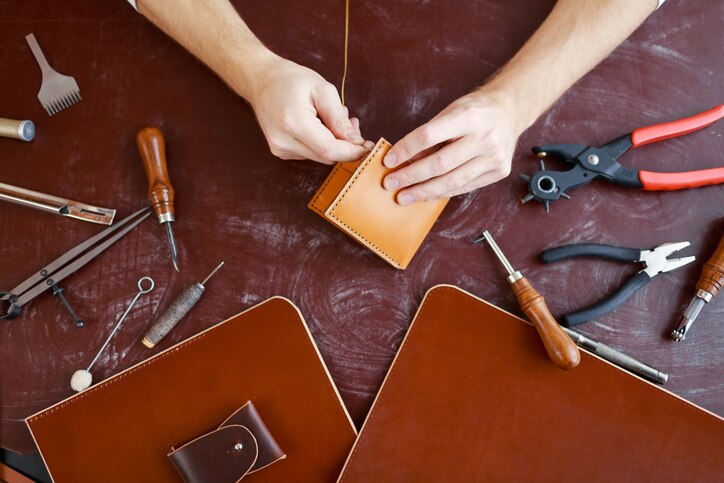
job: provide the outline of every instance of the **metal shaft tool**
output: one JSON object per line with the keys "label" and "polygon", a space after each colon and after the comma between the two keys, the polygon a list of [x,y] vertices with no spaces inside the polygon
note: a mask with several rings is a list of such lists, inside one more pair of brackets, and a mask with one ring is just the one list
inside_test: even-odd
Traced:
{"label": "metal shaft tool", "polygon": [[697,292],[685,312],[678,326],[672,333],[672,338],[676,341],[680,341],[684,340],[688,331],[704,306],[713,300],[718,294],[724,286],[724,233],[717,248],[712,256],[704,265],[699,279],[695,287]]}
{"label": "metal shaft tool", "polygon": [[550,359],[559,367],[563,369],[572,369],[580,363],[580,353],[574,342],[564,331],[551,314],[545,303],[544,298],[535,290],[527,279],[518,271],[513,268],[488,231],[486,229],[481,236],[472,242],[477,243],[486,240],[509,274],[507,278],[518,300],[521,309],[534,325],[544,345]]}
{"label": "metal shaft tool", "polygon": [[587,350],[606,360],[611,363],[628,370],[640,376],[662,385],[668,381],[668,374],[645,364],[630,356],[602,343],[598,342],[570,329],[563,327],[566,332],[578,346]]}
{"label": "metal shaft tool", "polygon": [[22,140],[27,142],[32,141],[35,135],[35,126],[33,122],[29,120],[17,120],[0,118],[0,136]]}
{"label": "metal shaft tool", "polygon": [[147,348],[152,348],[161,341],[194,306],[199,301],[205,290],[205,286],[208,280],[224,265],[223,261],[201,282],[195,283],[188,287],[166,310],[154,323],[143,338],[142,342]]}
{"label": "metal shaft tool", "polygon": [[148,196],[159,222],[165,226],[174,268],[178,271],[177,249],[171,223],[175,221],[174,208],[174,200],[175,192],[169,178],[166,158],[165,141],[163,135],[157,127],[146,127],[137,133],[137,145],[142,158],[148,181]]}
{"label": "metal shaft tool", "polygon": [[47,212],[88,222],[109,225],[111,224],[116,213],[115,209],[102,208],[79,202],[18,187],[3,183],[0,183],[0,199],[6,201]]}
{"label": "metal shaft tool", "polygon": [[[92,383],[92,375],[90,371],[111,340],[125,320],[127,316],[141,295],[151,292],[155,285],[153,279],[147,276],[145,276],[138,280],[137,286],[139,291],[132,300],[123,314],[94,358],[86,369],[77,370],[73,375],[71,379],[71,386],[74,390],[79,392],[88,388]],[[144,283],[148,286],[144,288]]]}

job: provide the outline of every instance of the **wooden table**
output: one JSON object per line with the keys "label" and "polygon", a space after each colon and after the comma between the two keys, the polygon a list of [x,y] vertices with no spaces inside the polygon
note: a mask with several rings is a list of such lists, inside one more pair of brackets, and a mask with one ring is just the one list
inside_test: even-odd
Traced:
{"label": "wooden table", "polygon": [[[65,283],[68,297],[89,325],[78,330],[56,300],[47,293],[31,303],[17,320],[0,322],[0,446],[20,452],[35,451],[22,419],[70,395],[70,375],[88,364],[137,289],[136,280],[152,275],[158,288],[141,299],[93,371],[97,381],[154,354],[138,342],[150,322],[188,284],[201,278],[223,259],[226,263],[192,313],[157,347],[158,351],[277,293],[298,303],[354,421],[360,426],[424,292],[437,283],[453,283],[509,310],[518,310],[501,268],[489,250],[468,243],[486,227],[512,260],[545,295],[554,314],[561,314],[603,298],[635,271],[634,266],[590,259],[544,266],[536,259],[541,249],[562,244],[593,241],[648,249],[669,241],[690,240],[698,262],[658,278],[613,314],[581,327],[582,332],[671,374],[666,388],[718,414],[724,414],[724,302],[719,300],[705,309],[685,342],[673,343],[668,336],[690,298],[703,261],[712,252],[724,228],[724,186],[666,193],[646,193],[598,181],[575,192],[573,200],[556,203],[548,216],[540,205],[518,203],[527,188],[516,175],[536,171],[531,145],[553,142],[600,144],[637,127],[687,116],[724,102],[722,2],[670,1],[604,62],[575,86],[521,138],[510,178],[451,202],[407,271],[395,270],[308,210],[305,205],[330,169],[315,163],[281,161],[270,154],[250,108],[206,68],[120,0],[0,3],[0,116],[35,120],[39,134],[31,144],[0,138],[3,182],[118,209],[119,219],[146,204],[146,180],[135,145],[135,132],[147,125],[158,125],[166,135],[171,176],[177,192],[177,221],[174,227],[180,251],[180,274],[172,269],[163,229],[153,220],[145,223]],[[396,140],[490,76],[520,47],[549,11],[554,1],[467,1],[352,1],[347,102],[353,114],[360,117],[366,138]],[[252,29],[276,52],[316,70],[339,86],[342,74],[344,2],[339,0],[235,2]],[[3,241],[0,287],[10,289],[57,256],[98,231],[100,227],[0,203],[0,235]],[[721,166],[724,147],[724,126],[721,122],[696,133],[646,147],[625,155],[627,165],[654,170],[673,171]],[[36,99],[41,76],[23,36],[33,31],[53,67],[78,79],[84,101],[49,119]]]}

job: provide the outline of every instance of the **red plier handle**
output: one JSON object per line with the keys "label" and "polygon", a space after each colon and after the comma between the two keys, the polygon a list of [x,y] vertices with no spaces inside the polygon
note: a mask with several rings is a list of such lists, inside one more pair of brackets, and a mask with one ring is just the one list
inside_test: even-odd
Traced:
{"label": "red plier handle", "polygon": [[[708,110],[687,118],[636,129],[631,134],[632,147],[634,148],[655,142],[687,134],[711,125],[724,117],[724,105],[719,105]],[[649,191],[666,190],[675,190],[724,183],[724,167],[710,169],[676,173],[661,173],[646,171],[639,171],[639,177],[644,189]]]}

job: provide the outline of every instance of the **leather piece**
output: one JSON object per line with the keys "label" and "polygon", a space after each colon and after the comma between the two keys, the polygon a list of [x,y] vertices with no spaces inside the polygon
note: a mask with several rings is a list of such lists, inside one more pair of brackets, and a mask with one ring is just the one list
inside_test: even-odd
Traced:
{"label": "leather piece", "polygon": [[375,253],[396,268],[403,269],[407,267],[447,203],[448,199],[421,202],[406,206],[399,205],[395,200],[397,192],[384,190],[382,183],[384,176],[395,170],[386,168],[381,161],[392,146],[383,137],[359,165],[348,167],[342,163],[338,163],[307,206],[319,214]]}
{"label": "leather piece", "polygon": [[298,309],[286,299],[274,297],[215,326],[27,419],[28,424],[50,473],[56,483],[152,481],[157,482],[177,482],[179,477],[166,455],[171,447],[194,438],[214,427],[251,395],[255,405],[264,408],[264,423],[283,447],[287,448],[289,458],[252,475],[255,481],[334,481],[354,440],[355,431]]}
{"label": "leather piece", "polygon": [[220,426],[220,428],[231,425],[240,425],[249,429],[254,436],[258,450],[258,456],[250,472],[257,471],[281,459],[287,457],[277,443],[274,437],[264,423],[252,402],[248,402],[223,422]]}
{"label": "leather piece", "polygon": [[[625,306],[582,329],[586,334],[672,374],[665,388],[724,416],[724,323],[724,298],[706,306],[686,342],[673,344],[669,335],[694,293],[701,265],[714,252],[724,227],[724,188],[708,187],[669,193],[643,192],[596,181],[574,192],[573,200],[556,203],[548,216],[538,204],[519,205],[527,187],[517,176],[537,170],[530,146],[551,142],[602,144],[634,128],[686,116],[720,103],[724,100],[721,12],[723,2],[686,0],[668,2],[523,134],[517,145],[510,177],[471,194],[452,199],[406,271],[396,271],[305,207],[331,169],[314,162],[278,160],[271,153],[252,110],[200,62],[120,0],[4,1],[0,7],[0,70],[13,74],[1,77],[0,117],[34,120],[38,132],[31,144],[0,138],[3,182],[118,209],[118,219],[147,204],[147,182],[135,142],[136,131],[149,124],[159,125],[166,137],[171,178],[177,195],[175,231],[181,274],[171,269],[164,227],[151,220],[68,280],[66,295],[88,326],[76,331],[56,298],[46,295],[31,303],[17,320],[0,322],[0,446],[20,452],[37,452],[23,418],[73,394],[68,383],[73,372],[89,364],[127,305],[141,275],[152,275],[157,288],[138,302],[93,370],[94,380],[103,380],[149,357],[139,339],[176,296],[224,259],[226,263],[197,305],[151,354],[169,347],[272,295],[282,294],[294,301],[308,318],[320,350],[356,424],[360,427],[426,289],[439,282],[458,285],[515,312],[518,306],[494,253],[466,242],[489,228],[515,267],[524,271],[556,316],[587,305],[616,289],[632,272],[616,263],[568,262],[546,267],[536,257],[544,249],[568,243],[599,242],[641,247],[687,239],[698,262],[659,277]],[[349,67],[345,100],[367,139],[397,141],[499,70],[542,22],[556,0],[454,0],[423,2],[415,0],[351,0]],[[339,87],[343,64],[344,3],[339,0],[232,1],[253,31],[278,54],[311,68]],[[72,246],[98,232],[100,227],[0,202],[1,290],[9,289]],[[630,151],[625,162],[641,169],[672,172],[721,166],[724,141],[722,120],[706,130]],[[36,100],[41,75],[23,36],[33,31],[54,68],[79,80],[84,100],[50,118]],[[246,395],[218,416],[225,417],[250,396]],[[212,419],[196,435],[219,423]],[[552,159],[550,169],[566,168]]]}
{"label": "leather piece", "polygon": [[571,371],[562,371],[549,363],[534,328],[528,323],[457,288],[440,285],[428,291],[392,365],[352,451],[338,482],[401,481],[719,481],[724,471],[721,451],[724,446],[724,420],[687,402],[582,350],[580,366]]}
{"label": "leather piece", "polygon": [[[177,448],[172,448],[168,456],[187,483],[200,483],[205,482],[214,483],[235,482],[240,480],[245,476],[286,457],[274,438],[264,424],[252,402],[248,401],[221,424],[218,428],[195,439]],[[238,443],[241,447],[237,448]]]}
{"label": "leather piece", "polygon": [[229,425],[215,430],[192,441],[172,452],[168,456],[186,483],[233,483],[242,480],[248,473],[256,462],[258,457],[258,449],[256,440],[252,433],[247,427],[239,425]]}

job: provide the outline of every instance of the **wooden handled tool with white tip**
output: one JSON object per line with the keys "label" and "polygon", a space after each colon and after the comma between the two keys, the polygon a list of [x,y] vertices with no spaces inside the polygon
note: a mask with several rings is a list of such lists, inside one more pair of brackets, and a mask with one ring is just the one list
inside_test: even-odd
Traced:
{"label": "wooden handled tool with white tip", "polygon": [[508,272],[508,280],[518,300],[521,309],[534,325],[543,343],[549,357],[554,364],[563,369],[573,369],[580,363],[580,353],[577,346],[571,338],[556,321],[548,309],[542,296],[535,290],[527,279],[518,271],[514,270],[487,230],[474,243],[486,240]]}
{"label": "wooden handled tool with white tip", "polygon": [[224,265],[223,261],[201,282],[194,283],[185,290],[180,295],[153,324],[141,341],[147,348],[152,348],[162,340],[194,306],[198,302],[205,290],[205,285],[210,278]]}

